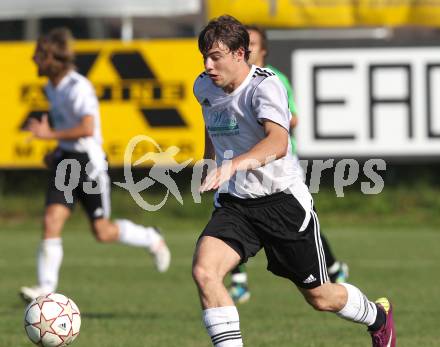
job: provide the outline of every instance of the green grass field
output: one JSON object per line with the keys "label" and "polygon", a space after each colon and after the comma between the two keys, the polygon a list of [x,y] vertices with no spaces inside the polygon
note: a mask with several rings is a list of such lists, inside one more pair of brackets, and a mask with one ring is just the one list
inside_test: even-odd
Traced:
{"label": "green grass field", "polygon": [[[176,347],[210,347],[210,341],[201,322],[201,314],[196,290],[191,278],[191,262],[194,245],[200,230],[209,217],[210,204],[180,206],[173,203],[162,212],[147,215],[128,202],[116,204],[116,216],[127,214],[138,222],[158,224],[163,227],[173,255],[172,266],[167,274],[159,274],[155,272],[148,254],[141,250],[119,245],[104,245],[96,243],[89,232],[85,217],[77,212],[64,231],[64,261],[58,291],[74,299],[82,312],[82,326],[80,335],[73,345],[79,347]],[[372,299],[386,295],[393,300],[398,334],[398,345],[404,347],[427,347],[440,345],[438,325],[440,321],[439,283],[440,263],[438,222],[419,223],[419,217],[398,219],[397,214],[390,213],[390,220],[377,212],[368,217],[344,215],[343,210],[333,215],[323,202],[324,210],[321,223],[338,257],[349,263],[351,272],[350,282],[358,286]],[[370,346],[370,339],[363,326],[343,321],[332,314],[315,312],[304,301],[296,289],[289,281],[275,277],[265,270],[266,262],[263,252],[248,263],[252,297],[250,302],[239,307],[245,346],[266,347]],[[18,287],[35,283],[35,252],[39,242],[41,197],[29,199],[9,198],[1,201],[0,225],[0,347],[23,347],[32,345],[25,335],[22,322],[24,305],[17,294]],[[338,226],[344,220],[344,227]],[[345,224],[345,216],[350,222]]]}

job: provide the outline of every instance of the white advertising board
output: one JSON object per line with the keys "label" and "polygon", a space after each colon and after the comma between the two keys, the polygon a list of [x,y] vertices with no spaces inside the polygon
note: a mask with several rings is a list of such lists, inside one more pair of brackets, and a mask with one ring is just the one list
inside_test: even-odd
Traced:
{"label": "white advertising board", "polygon": [[301,49],[292,52],[292,78],[299,120],[296,132],[299,156],[307,157],[365,157],[378,156],[403,157],[436,156],[440,155],[440,48],[418,47],[395,48]]}

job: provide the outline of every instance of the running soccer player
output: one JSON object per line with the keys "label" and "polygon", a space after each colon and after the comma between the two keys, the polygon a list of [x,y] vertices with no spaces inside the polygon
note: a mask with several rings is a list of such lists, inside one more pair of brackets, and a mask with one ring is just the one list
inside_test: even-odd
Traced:
{"label": "running soccer player", "polygon": [[[270,65],[266,64],[266,58],[268,54],[267,39],[266,32],[261,27],[253,25],[246,26],[249,36],[249,47],[250,53],[248,61],[249,64],[268,68],[274,72],[280,79],[287,91],[289,109],[292,116],[290,123],[290,138],[292,149],[292,153],[295,160],[299,161],[296,151],[296,142],[293,131],[297,124],[296,106],[294,101],[292,88],[288,79],[282,72]],[[244,303],[248,301],[251,295],[248,284],[248,278],[245,265],[241,264],[232,270],[231,275],[231,284],[229,288],[229,292],[235,303]],[[326,264],[329,275],[330,281],[336,283],[342,283],[347,281],[349,269],[347,264],[336,259],[335,255],[332,251],[327,239],[321,232],[321,238],[324,251]],[[303,178],[305,181],[305,173],[302,171]]]}
{"label": "running soccer player", "polygon": [[[170,252],[163,238],[155,227],[145,227],[123,219],[114,221],[110,221],[110,182],[107,170],[107,161],[101,145],[102,143],[99,106],[95,92],[90,82],[74,70],[74,53],[72,49],[72,37],[70,31],[64,28],[57,28],[40,37],[37,43],[33,59],[38,69],[38,76],[47,76],[49,81],[45,88],[46,95],[50,103],[50,115],[53,127],[49,123],[48,116],[44,114],[41,120],[34,119],[30,120],[28,127],[34,137],[43,140],[58,140],[58,147],[44,159],[50,171],[48,184],[44,217],[44,232],[37,256],[37,273],[38,285],[31,287],[21,287],[20,294],[27,301],[56,290],[63,256],[63,251],[61,235],[63,227],[77,201],[81,202],[88,216],[94,234],[97,240],[104,243],[119,242],[132,246],[145,248],[153,257],[158,272],[166,272],[170,263]],[[73,190],[71,198],[57,188],[57,181],[63,183],[76,175],[79,180],[77,187]],[[71,175],[60,175],[63,166],[66,162],[79,164],[71,166]]]}
{"label": "running soccer player", "polygon": [[317,310],[332,312],[345,319],[368,326],[375,347],[395,346],[396,339],[391,304],[385,297],[376,302],[370,302],[359,289],[348,283],[336,284],[329,282],[319,230],[319,223],[313,207],[313,199],[301,177],[300,170],[292,156],[289,135],[291,114],[288,107],[286,90],[276,75],[271,70],[248,64],[249,50],[249,36],[245,27],[233,17],[222,16],[210,21],[200,34],[198,39],[199,49],[203,57],[205,70],[195,81],[194,93],[202,108],[207,135],[205,152],[215,153],[217,167],[210,169],[200,188],[201,192],[216,190],[215,210],[197,242],[193,264],[193,277],[197,286],[203,310],[203,320],[213,345],[219,347],[230,347],[243,346],[238,312],[223,282],[226,275],[235,267],[264,248],[268,262],[268,269],[276,275],[290,279],[298,288],[308,303]]}

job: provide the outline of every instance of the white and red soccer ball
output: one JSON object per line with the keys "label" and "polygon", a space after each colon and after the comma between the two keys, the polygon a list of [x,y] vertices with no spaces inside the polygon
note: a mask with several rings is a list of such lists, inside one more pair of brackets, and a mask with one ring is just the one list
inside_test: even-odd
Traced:
{"label": "white and red soccer ball", "polygon": [[80,312],[77,306],[72,300],[61,294],[53,293],[36,298],[26,307],[24,318],[24,326],[27,334],[31,341],[39,346],[48,347],[59,347],[66,346],[73,342],[79,333],[81,322]]}

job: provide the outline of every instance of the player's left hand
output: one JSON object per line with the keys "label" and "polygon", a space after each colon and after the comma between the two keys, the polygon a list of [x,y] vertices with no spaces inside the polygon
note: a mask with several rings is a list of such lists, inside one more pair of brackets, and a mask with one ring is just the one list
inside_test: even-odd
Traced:
{"label": "player's left hand", "polygon": [[36,119],[31,119],[29,122],[28,129],[32,134],[35,138],[44,139],[53,139],[54,137],[54,132],[49,125],[48,116],[47,114],[43,114],[43,115],[40,122]]}
{"label": "player's left hand", "polygon": [[208,173],[202,184],[199,189],[201,193],[209,191],[218,189],[221,185],[229,180],[233,176],[237,169],[233,163],[228,163],[217,168]]}

